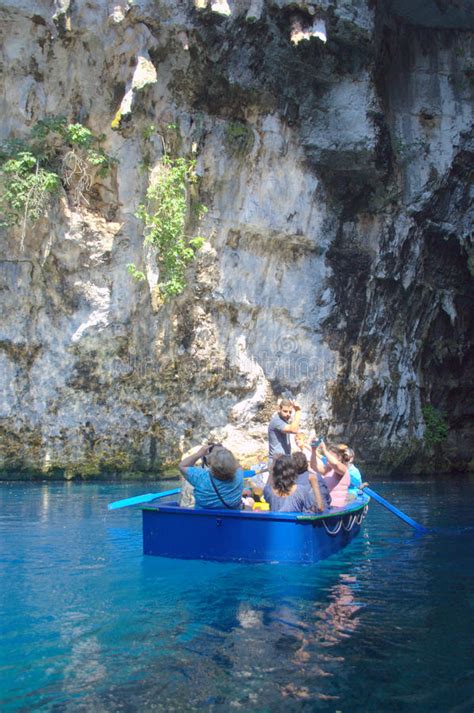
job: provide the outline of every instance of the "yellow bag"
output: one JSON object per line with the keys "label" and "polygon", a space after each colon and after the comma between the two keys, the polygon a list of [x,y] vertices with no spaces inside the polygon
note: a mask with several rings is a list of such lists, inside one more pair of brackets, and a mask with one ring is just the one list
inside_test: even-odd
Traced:
{"label": "yellow bag", "polygon": [[270,509],[269,503],[265,502],[255,502],[253,506],[252,510],[269,511]]}

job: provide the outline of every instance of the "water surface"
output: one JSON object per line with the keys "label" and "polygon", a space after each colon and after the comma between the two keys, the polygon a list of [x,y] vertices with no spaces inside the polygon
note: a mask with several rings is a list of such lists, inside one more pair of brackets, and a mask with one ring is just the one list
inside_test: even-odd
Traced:
{"label": "water surface", "polygon": [[[474,532],[472,510],[474,483],[468,479],[370,484],[421,523],[440,530],[422,538],[375,502],[360,535],[345,551],[315,566],[257,565],[177,561],[141,555],[141,512],[131,508],[107,512],[107,502],[155,489],[148,484],[2,484],[0,516],[1,606],[0,711],[186,711],[199,710],[371,712],[474,713]],[[161,483],[156,489],[166,489],[171,483]]]}

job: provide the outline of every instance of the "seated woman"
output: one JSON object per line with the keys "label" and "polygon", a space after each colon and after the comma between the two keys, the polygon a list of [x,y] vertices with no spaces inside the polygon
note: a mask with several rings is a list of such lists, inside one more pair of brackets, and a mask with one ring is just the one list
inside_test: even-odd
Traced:
{"label": "seated woman", "polygon": [[[309,471],[308,461],[306,455],[300,451],[296,451],[291,457],[297,473],[296,485],[301,485],[312,486],[309,477],[314,473]],[[331,500],[327,486],[322,475],[316,472],[314,474],[316,478],[316,489],[312,488],[315,493],[319,512],[331,506]],[[318,494],[316,496],[316,490]]]}
{"label": "seated woman", "polygon": [[324,508],[317,484],[316,476],[312,473],[308,477],[310,488],[306,485],[297,485],[296,480],[298,475],[291,456],[283,455],[274,460],[271,476],[264,489],[264,496],[266,501],[270,506],[270,511],[285,512],[309,512],[322,511]]}
{"label": "seated woman", "polygon": [[[179,465],[179,470],[187,481],[194,487],[195,507],[213,509],[217,508],[240,509],[241,505],[244,480],[243,472],[233,454],[223,446],[214,446],[210,452],[210,447],[206,444],[193,454],[183,459]],[[208,468],[194,466],[203,455],[207,457]]]}
{"label": "seated woman", "polygon": [[359,494],[362,484],[362,476],[359,469],[354,463],[355,457],[355,453],[353,449],[347,446],[346,451],[349,458],[348,465],[349,472],[350,476],[350,484],[348,494],[350,499],[355,499]]}
{"label": "seated woman", "polygon": [[[348,466],[349,457],[346,452],[331,444],[327,446],[323,440],[318,447],[312,445],[311,468],[321,474],[328,488],[331,499],[331,507],[341,507],[346,506],[348,490],[350,483],[350,476]],[[326,463],[323,462],[322,456],[326,457]]]}

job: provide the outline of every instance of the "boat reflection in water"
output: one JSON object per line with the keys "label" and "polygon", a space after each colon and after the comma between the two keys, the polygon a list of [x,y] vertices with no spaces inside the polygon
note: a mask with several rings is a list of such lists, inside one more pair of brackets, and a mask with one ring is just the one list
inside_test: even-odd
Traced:
{"label": "boat reflection in water", "polygon": [[[346,660],[344,654],[349,642],[362,622],[358,614],[365,606],[356,599],[355,592],[358,586],[356,576],[341,573],[329,588],[326,573],[325,584],[321,590],[317,585],[312,587],[315,598],[314,603],[291,595],[272,604],[268,603],[275,593],[274,582],[270,582],[270,596],[263,599],[261,604],[242,602],[237,607],[237,624],[225,637],[224,650],[231,661],[234,674],[243,680],[249,680],[255,683],[259,701],[266,696],[275,696],[276,692],[272,687],[278,686],[278,696],[288,700],[337,701],[340,697],[340,677],[345,675]],[[306,577],[298,583],[302,589],[311,590],[309,581]]]}

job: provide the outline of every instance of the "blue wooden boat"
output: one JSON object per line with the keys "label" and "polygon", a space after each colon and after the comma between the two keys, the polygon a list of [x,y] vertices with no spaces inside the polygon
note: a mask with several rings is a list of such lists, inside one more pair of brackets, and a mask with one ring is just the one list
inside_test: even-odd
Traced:
{"label": "blue wooden boat", "polygon": [[331,509],[329,513],[317,514],[279,513],[274,512],[194,509],[181,508],[177,503],[150,503],[142,507],[143,521],[143,550],[146,555],[183,559],[195,559],[234,562],[275,563],[280,562],[306,564],[312,564],[340,551],[357,536],[367,512],[369,497],[362,494],[345,508]]}

